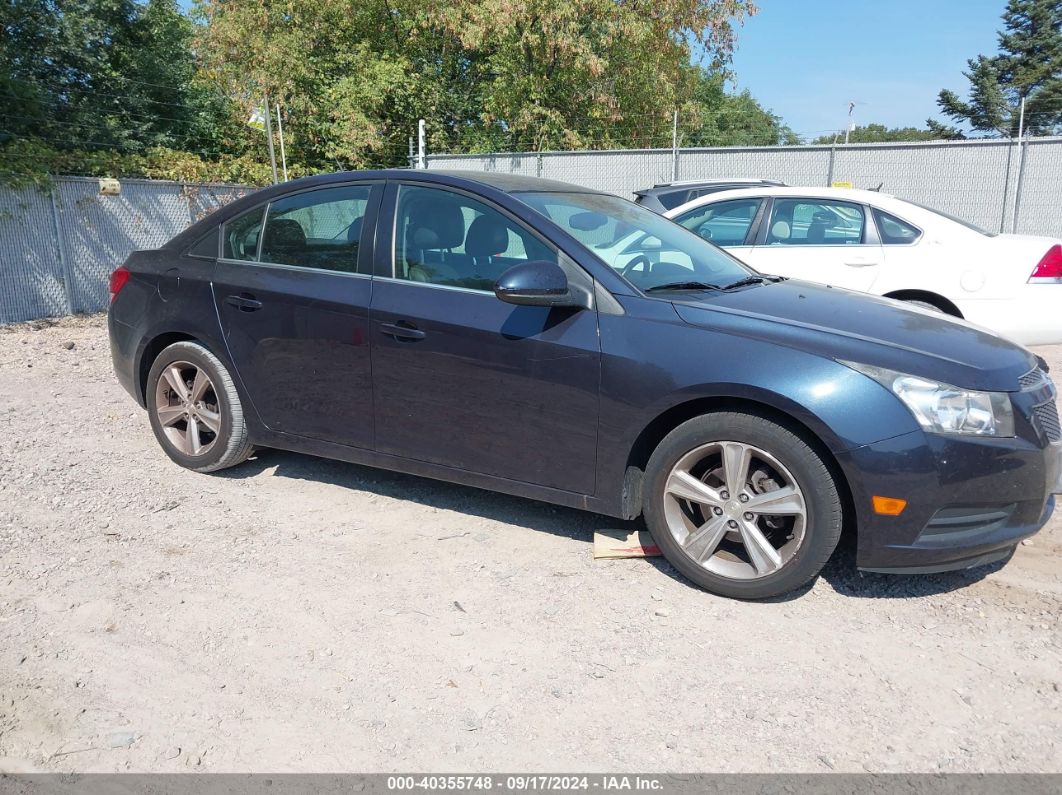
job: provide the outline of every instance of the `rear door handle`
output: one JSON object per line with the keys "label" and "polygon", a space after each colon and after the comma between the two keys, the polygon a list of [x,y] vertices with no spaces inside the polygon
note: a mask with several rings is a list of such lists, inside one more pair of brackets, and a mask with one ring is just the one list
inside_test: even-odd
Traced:
{"label": "rear door handle", "polygon": [[878,265],[878,261],[871,259],[854,259],[845,262],[846,265],[850,267],[870,267]]}
{"label": "rear door handle", "polygon": [[228,304],[237,308],[241,311],[248,312],[256,311],[262,308],[262,303],[249,294],[244,293],[239,295],[228,295],[224,301]]}
{"label": "rear door handle", "polygon": [[398,340],[411,341],[423,340],[426,336],[425,333],[406,321],[398,321],[394,323],[381,323],[380,328],[381,332]]}

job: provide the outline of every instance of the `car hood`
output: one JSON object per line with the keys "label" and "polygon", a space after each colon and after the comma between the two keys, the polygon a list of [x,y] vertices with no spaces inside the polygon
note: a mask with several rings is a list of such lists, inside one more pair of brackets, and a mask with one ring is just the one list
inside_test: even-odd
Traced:
{"label": "car hood", "polygon": [[1029,350],[970,323],[888,299],[797,280],[787,280],[730,292],[684,293],[672,302],[680,318],[687,323],[781,344],[839,360],[879,366],[968,389],[999,391],[1017,391],[1019,377],[1037,366],[1038,360]]}

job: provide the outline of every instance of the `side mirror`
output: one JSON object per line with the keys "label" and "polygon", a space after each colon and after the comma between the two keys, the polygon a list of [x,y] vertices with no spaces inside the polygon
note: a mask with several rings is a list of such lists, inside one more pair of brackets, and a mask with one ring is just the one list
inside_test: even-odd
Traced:
{"label": "side mirror", "polygon": [[494,285],[494,292],[497,298],[503,302],[520,305],[561,307],[566,306],[587,306],[587,299],[571,288],[566,275],[562,268],[555,263],[546,261],[532,261],[516,265],[504,272]]}

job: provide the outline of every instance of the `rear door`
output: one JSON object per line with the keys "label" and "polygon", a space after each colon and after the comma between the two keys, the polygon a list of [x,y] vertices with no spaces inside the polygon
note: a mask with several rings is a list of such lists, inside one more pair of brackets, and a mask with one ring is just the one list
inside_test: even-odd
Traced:
{"label": "rear door", "polygon": [[232,360],[263,423],[273,431],[371,449],[373,442],[372,392],[368,337],[368,311],[371,294],[372,235],[384,183],[356,183],[297,192],[277,199],[227,222],[222,229],[223,258],[218,262],[213,286],[217,311]]}
{"label": "rear door", "polygon": [[825,283],[860,291],[870,291],[883,266],[883,256],[874,225],[870,223],[865,206],[859,203],[832,199],[775,197],[767,211],[766,221],[760,224],[755,244],[738,255],[761,272]]}
{"label": "rear door", "polygon": [[600,351],[596,310],[510,305],[499,300],[491,290],[496,279],[512,265],[535,260],[557,261],[571,280],[593,290],[593,281],[586,273],[510,214],[485,200],[456,189],[407,183],[390,185],[385,203],[387,224],[380,223],[382,245],[378,248],[371,317],[377,450],[384,453],[581,494],[594,494],[597,446]]}

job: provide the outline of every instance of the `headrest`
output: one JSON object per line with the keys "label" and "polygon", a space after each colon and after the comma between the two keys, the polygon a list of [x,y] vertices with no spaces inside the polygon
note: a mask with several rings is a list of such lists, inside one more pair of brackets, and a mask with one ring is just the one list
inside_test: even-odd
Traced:
{"label": "headrest", "polygon": [[364,217],[359,217],[350,224],[347,230],[347,239],[348,243],[359,243],[363,224]]}
{"label": "headrest", "polygon": [[306,241],[306,235],[300,224],[294,219],[281,219],[267,220],[266,231],[263,246],[265,250],[304,248]]}
{"label": "headrest", "polygon": [[783,220],[778,220],[771,226],[771,238],[778,240],[788,240],[791,229],[789,223]]}
{"label": "headrest", "polygon": [[464,244],[465,253],[475,257],[497,255],[505,251],[509,245],[508,228],[497,216],[483,215],[474,220],[468,230]]}
{"label": "headrest", "polygon": [[412,203],[409,213],[409,224],[407,228],[407,242],[415,248],[424,249],[447,249],[461,246],[465,236],[464,219],[459,205],[448,201],[436,199]]}

